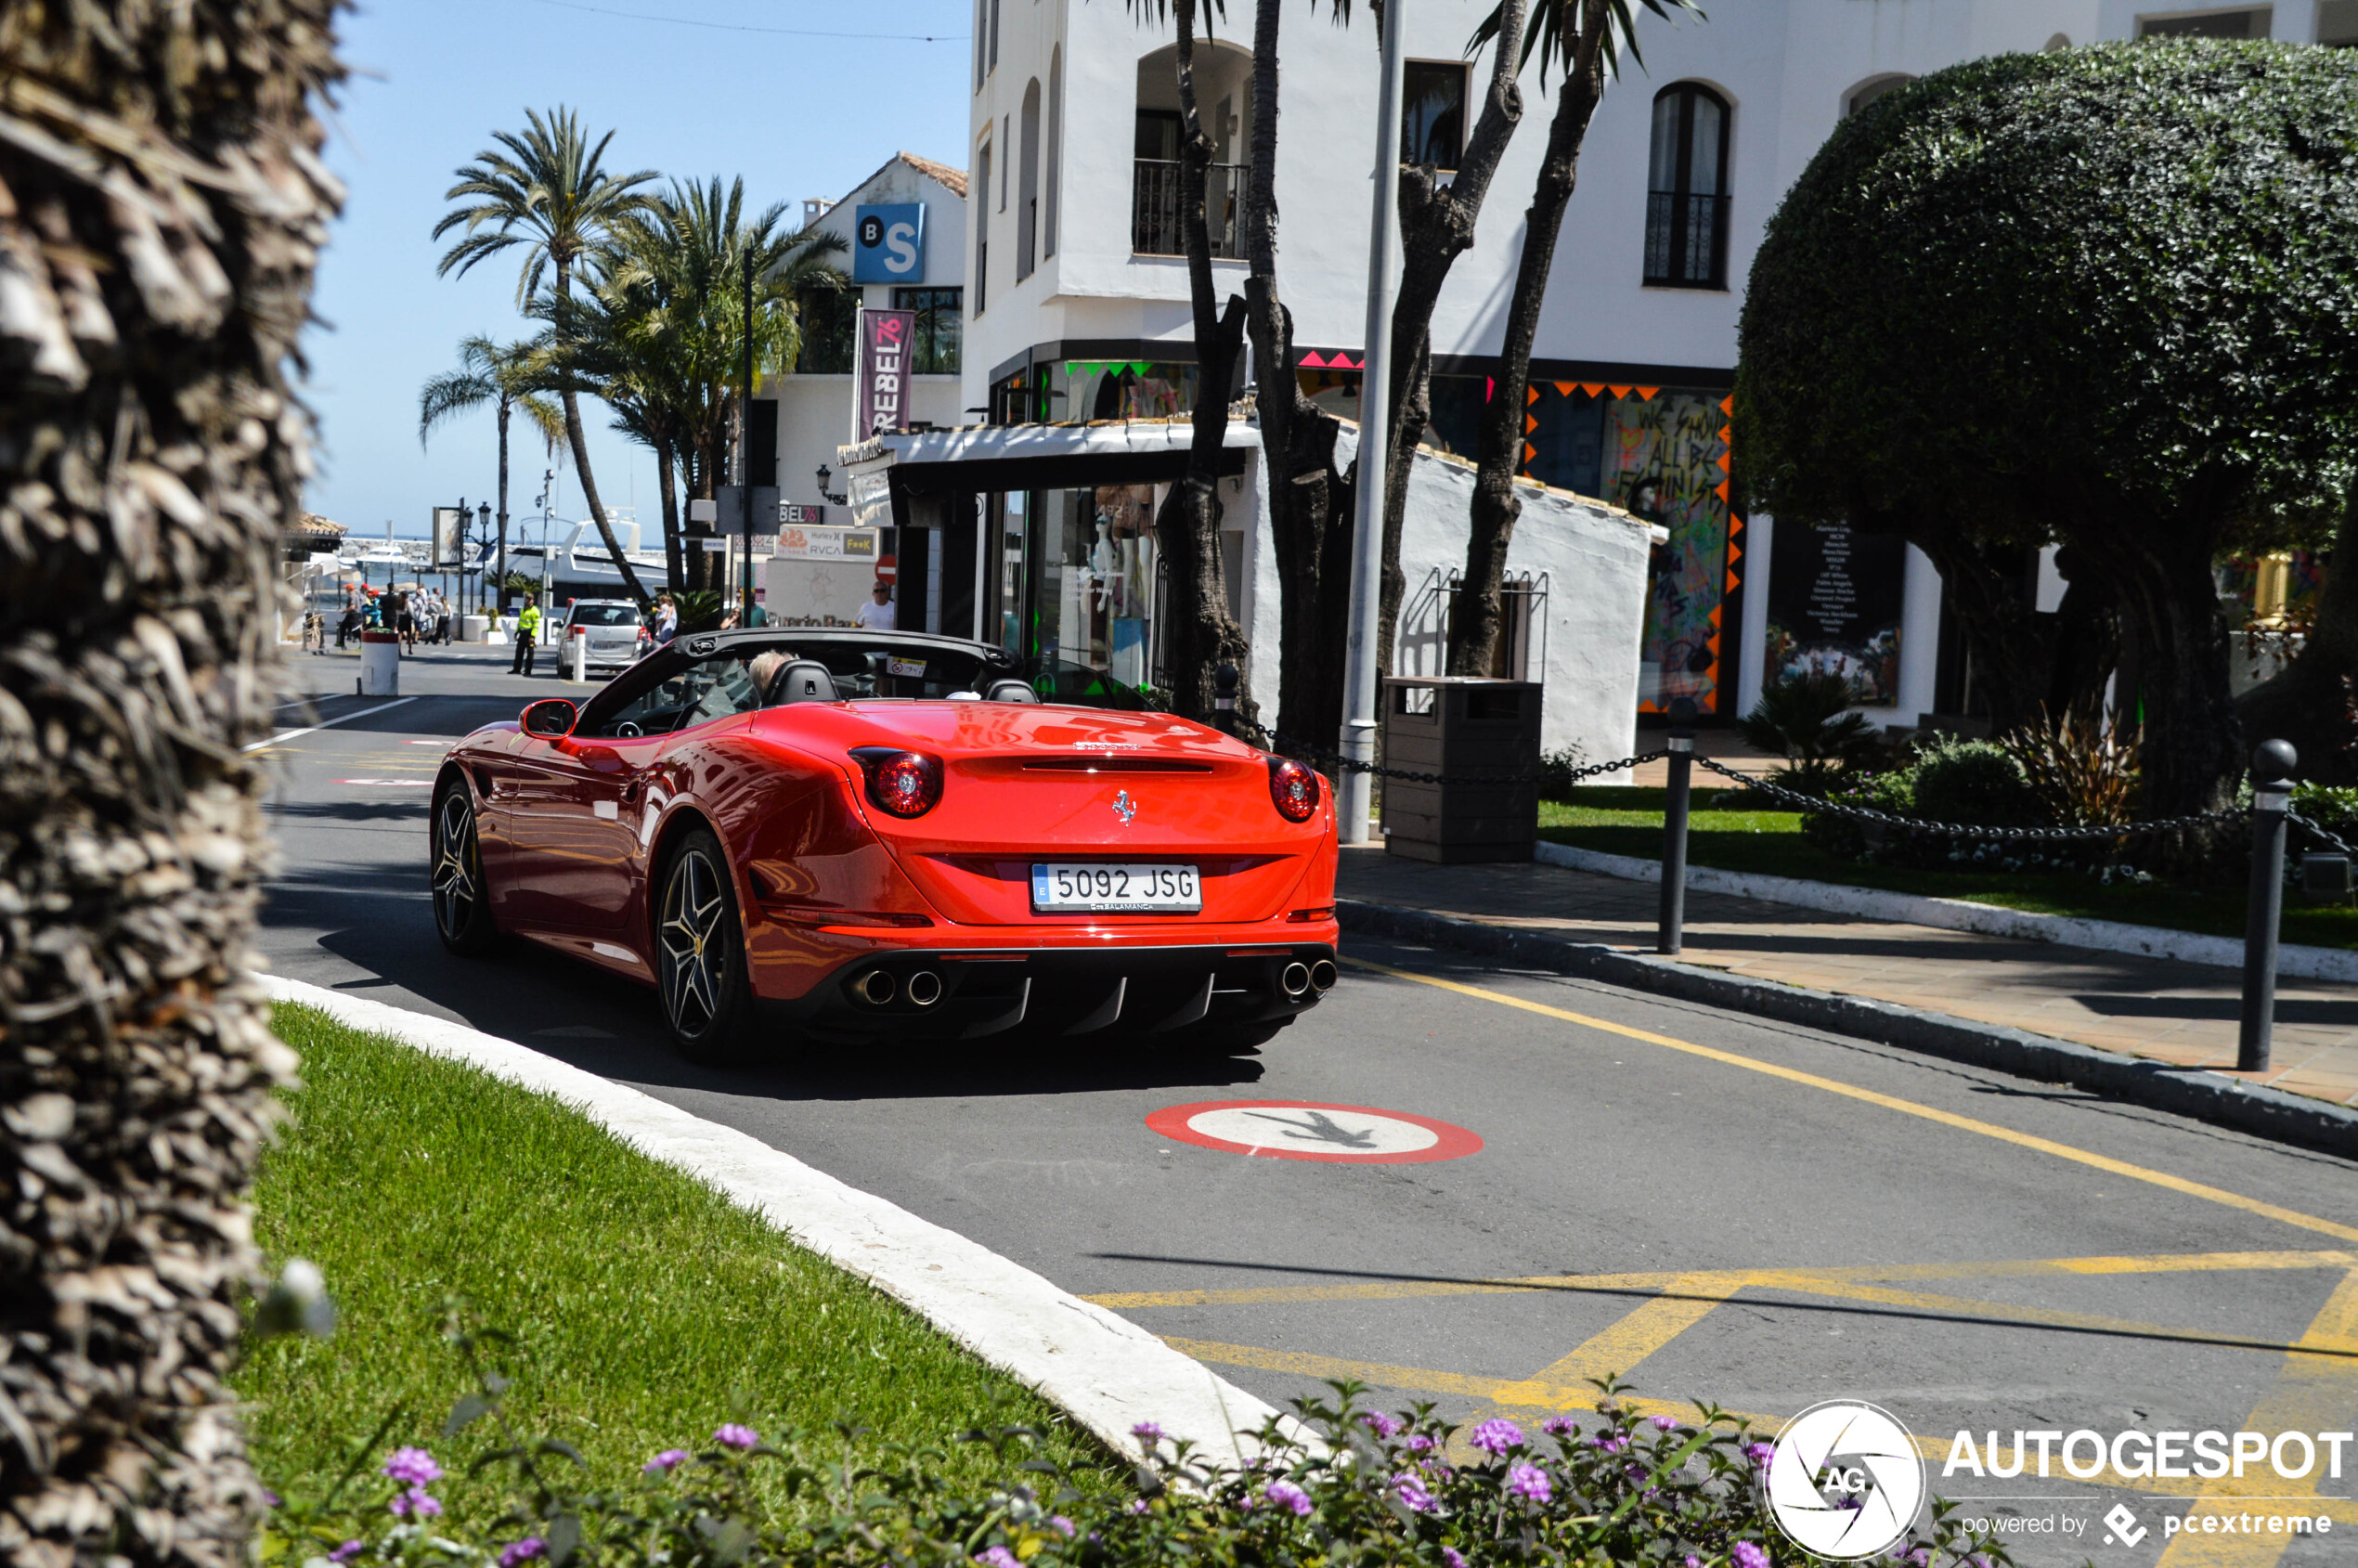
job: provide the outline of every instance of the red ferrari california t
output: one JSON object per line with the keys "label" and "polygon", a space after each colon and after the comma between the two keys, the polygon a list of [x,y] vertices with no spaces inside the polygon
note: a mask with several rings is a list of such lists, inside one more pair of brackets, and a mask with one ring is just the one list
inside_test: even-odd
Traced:
{"label": "red ferrari california t", "polygon": [[485,954],[506,934],[534,940],[655,988],[672,1037],[690,1058],[717,1064],[785,1054],[799,1043],[973,1039],[1017,1030],[1234,1051],[1267,1041],[1335,983],[1337,834],[1330,790],[1312,770],[1176,716],[1094,705],[1135,699],[1116,687],[1046,701],[998,648],[916,633],[760,628],[676,638],[578,705],[553,697],[466,737],[448,753],[432,796],[431,876],[437,931],[454,953]]}

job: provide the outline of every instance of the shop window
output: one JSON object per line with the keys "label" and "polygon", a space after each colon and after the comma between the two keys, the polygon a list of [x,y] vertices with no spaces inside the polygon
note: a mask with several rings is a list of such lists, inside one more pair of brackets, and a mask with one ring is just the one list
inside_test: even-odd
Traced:
{"label": "shop window", "polygon": [[1402,150],[1402,162],[1452,173],[1458,166],[1465,145],[1469,69],[1461,63],[1410,61],[1405,63]]}
{"label": "shop window", "polygon": [[893,292],[893,307],[916,312],[911,369],[913,374],[957,374],[961,369],[963,289],[957,288],[896,288]]}
{"label": "shop window", "polygon": [[862,296],[858,289],[847,285],[805,292],[799,302],[801,342],[795,368],[797,374],[849,374],[853,368],[856,317]]}
{"label": "shop window", "polygon": [[1680,83],[1664,90],[1655,99],[1651,147],[1644,276],[1646,284],[1725,290],[1729,197],[1727,175],[1730,115],[1726,102],[1706,87]]}
{"label": "shop window", "polygon": [[1149,629],[1155,598],[1158,558],[1153,523],[1154,486],[1117,485],[1045,492],[1035,525],[1038,568],[1037,595],[1030,655],[1101,672],[1132,688],[1147,684],[1151,677]]}
{"label": "shop window", "polygon": [[2188,37],[2231,39],[2264,39],[2271,35],[2272,7],[2263,6],[2230,11],[2214,11],[2193,15],[2137,19],[2137,37]]}

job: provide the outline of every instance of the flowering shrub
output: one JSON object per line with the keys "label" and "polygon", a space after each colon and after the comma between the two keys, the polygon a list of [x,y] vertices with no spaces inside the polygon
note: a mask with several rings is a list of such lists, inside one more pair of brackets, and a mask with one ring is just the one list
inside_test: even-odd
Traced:
{"label": "flowering shrub", "polygon": [[[482,1421],[496,1434],[472,1470],[506,1475],[505,1500],[473,1518],[447,1514],[430,1488],[447,1473],[432,1451],[410,1444],[386,1450],[391,1419],[367,1442],[325,1498],[283,1500],[266,1523],[263,1560],[286,1568],[1159,1568],[1188,1562],[1232,1568],[1356,1562],[1408,1568],[1768,1568],[1814,1561],[1776,1532],[1760,1496],[1770,1447],[1717,1408],[1702,1407],[1697,1424],[1633,1412],[1608,1379],[1592,1417],[1548,1419],[1536,1440],[1503,1417],[1480,1421],[1457,1449],[1428,1406],[1396,1415],[1357,1408],[1355,1386],[1337,1383],[1335,1400],[1295,1402],[1315,1447],[1267,1428],[1261,1459],[1242,1469],[1208,1464],[1148,1422],[1134,1430],[1148,1455],[1130,1486],[1106,1492],[1099,1475],[1070,1477],[1034,1456],[1037,1432],[1017,1425],[966,1432],[962,1441],[991,1445],[1009,1483],[983,1497],[959,1495],[939,1478],[939,1451],[894,1446],[868,1465],[803,1463],[792,1432],[766,1435],[741,1418],[720,1424],[699,1449],[667,1448],[625,1477],[593,1477],[567,1444],[516,1433],[502,1406],[507,1380],[481,1360],[481,1334],[451,1336],[476,1385],[441,1426],[445,1445]],[[2005,1568],[2006,1551],[1967,1533],[1938,1502],[1928,1536],[1904,1542],[1887,1556],[1893,1568]]]}

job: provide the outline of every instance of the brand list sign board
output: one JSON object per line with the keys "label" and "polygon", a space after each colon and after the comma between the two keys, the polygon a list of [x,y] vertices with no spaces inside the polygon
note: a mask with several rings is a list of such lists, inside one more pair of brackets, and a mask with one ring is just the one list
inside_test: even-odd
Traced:
{"label": "brand list sign board", "polygon": [[1776,532],[1769,591],[1767,668],[1771,680],[1828,671],[1844,677],[1859,706],[1886,706],[1896,701],[1904,572],[1904,542],[1896,537],[1860,533],[1846,527],[1812,528],[1796,525]]}
{"label": "brand list sign board", "polygon": [[915,312],[902,310],[862,310],[860,316],[859,351],[855,384],[857,435],[864,438],[906,428],[909,417],[908,395],[910,351],[913,337]]}

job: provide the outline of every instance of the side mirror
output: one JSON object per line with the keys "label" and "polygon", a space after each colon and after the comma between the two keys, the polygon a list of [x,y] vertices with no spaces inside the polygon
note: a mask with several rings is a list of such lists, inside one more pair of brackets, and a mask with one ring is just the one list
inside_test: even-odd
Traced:
{"label": "side mirror", "polygon": [[549,738],[564,737],[571,732],[577,719],[577,709],[573,702],[559,697],[534,702],[523,710],[520,721],[522,730],[527,734]]}

